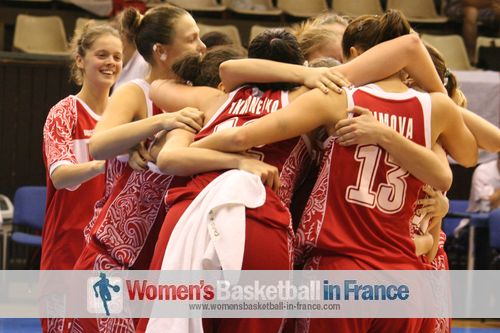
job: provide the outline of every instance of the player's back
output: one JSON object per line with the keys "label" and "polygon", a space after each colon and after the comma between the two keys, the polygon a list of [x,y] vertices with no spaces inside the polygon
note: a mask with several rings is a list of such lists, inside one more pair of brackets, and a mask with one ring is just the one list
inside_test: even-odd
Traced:
{"label": "player's back", "polygon": [[[324,213],[319,215],[321,225],[317,234],[316,249],[330,254],[350,257],[361,267],[368,269],[416,269],[423,268],[415,253],[414,245],[409,233],[410,221],[414,214],[415,201],[423,194],[421,190],[424,184],[399,166],[395,162],[379,145],[361,145],[346,147],[338,145],[332,140],[330,150],[322,167],[327,169],[321,174],[329,178],[325,198]],[[421,145],[430,147],[430,96],[411,89],[403,93],[386,93],[373,84],[348,91],[348,104],[364,107],[371,110],[376,119],[393,128],[407,138]],[[319,182],[326,181],[320,178]]]}
{"label": "player's back", "polygon": [[[229,128],[245,126],[268,114],[272,113],[284,107],[288,104],[288,92],[280,90],[270,90],[262,91],[255,87],[249,86],[243,86],[232,92],[229,96],[227,100],[212,117],[200,132],[194,138],[195,142],[215,132]],[[305,154],[301,148],[304,144],[298,137],[249,149],[246,153],[253,155],[257,159],[267,163],[276,167],[282,176],[282,184],[279,194],[282,201],[288,203],[291,199],[291,189],[293,189],[297,180],[296,175],[300,173],[301,164]],[[220,171],[203,174],[205,180],[210,181],[218,175]],[[213,175],[210,177],[205,177],[209,174]]]}
{"label": "player's back", "polygon": [[[248,86],[244,86],[231,93],[226,103],[225,102],[193,140],[197,141],[211,134],[228,128],[244,126],[264,116],[284,107],[288,104],[288,91],[272,90],[262,91],[255,87]],[[297,144],[297,139],[295,138],[276,143],[253,148],[247,152],[255,155],[256,158],[267,163],[276,166],[280,171],[291,150]]]}

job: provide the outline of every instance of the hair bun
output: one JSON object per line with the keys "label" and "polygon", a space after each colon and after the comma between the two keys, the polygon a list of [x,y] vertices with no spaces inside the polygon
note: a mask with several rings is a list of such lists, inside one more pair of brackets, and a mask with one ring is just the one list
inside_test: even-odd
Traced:
{"label": "hair bun", "polygon": [[121,29],[127,36],[132,37],[129,39],[135,39],[139,31],[140,27],[143,17],[138,10],[132,7],[130,7],[122,12],[121,17]]}

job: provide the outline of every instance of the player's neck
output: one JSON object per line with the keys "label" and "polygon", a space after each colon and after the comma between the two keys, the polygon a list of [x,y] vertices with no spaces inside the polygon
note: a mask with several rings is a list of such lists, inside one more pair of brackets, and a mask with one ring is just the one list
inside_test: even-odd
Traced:
{"label": "player's neck", "polygon": [[171,80],[176,78],[175,74],[169,69],[162,68],[161,66],[154,66],[156,67],[152,67],[150,73],[146,76],[145,80],[150,84],[155,80],[158,80],[163,79],[163,80],[167,79]]}
{"label": "player's neck", "polygon": [[102,115],[106,106],[107,102],[109,98],[109,89],[92,89],[85,85],[84,85],[80,91],[77,95],[83,101],[91,108],[93,112],[99,115]]}
{"label": "player's neck", "polygon": [[380,88],[387,92],[396,92],[394,93],[404,92],[408,90],[408,88],[401,80],[399,73],[398,73],[391,76],[377,82],[375,82]]}

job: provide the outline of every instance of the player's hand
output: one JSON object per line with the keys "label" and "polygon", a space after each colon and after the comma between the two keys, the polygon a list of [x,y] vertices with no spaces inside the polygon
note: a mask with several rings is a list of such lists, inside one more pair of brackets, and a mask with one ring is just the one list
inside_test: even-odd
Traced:
{"label": "player's hand", "polygon": [[312,89],[319,88],[323,93],[327,94],[331,90],[340,94],[342,91],[341,87],[349,86],[350,82],[340,73],[339,73],[333,68],[312,68],[312,67],[307,70],[304,80],[303,84],[307,87]]}
{"label": "player's hand", "polygon": [[149,148],[149,154],[151,158],[151,161],[156,164],[156,161],[158,156],[166,141],[167,133],[167,131],[161,131],[155,135],[155,139],[154,140],[151,144]]}
{"label": "player's hand", "polygon": [[499,207],[500,205],[500,189],[497,189],[488,199],[490,202],[490,209],[493,210]]}
{"label": "player's hand", "polygon": [[153,161],[153,159],[147,149],[146,150],[145,144],[142,142],[129,150],[129,158],[128,163],[130,167],[134,170],[139,171],[144,171],[148,169],[148,164],[147,166],[148,161]]}
{"label": "player's hand", "polygon": [[427,195],[427,197],[423,199],[420,199],[416,202],[417,206],[417,214],[424,216],[428,215],[432,218],[437,218],[441,219],[445,217],[448,212],[449,208],[449,200],[442,192],[434,190],[431,186],[425,184],[423,190]]}
{"label": "player's hand", "polygon": [[359,115],[349,119],[345,119],[338,121],[335,127],[335,133],[337,136],[337,143],[343,146],[373,144],[378,144],[378,141],[381,137],[383,132],[391,129],[377,121],[370,110],[356,106],[349,112]]}
{"label": "player's hand", "polygon": [[238,169],[246,171],[251,173],[259,177],[262,181],[265,186],[269,186],[273,191],[277,192],[279,188],[280,184],[279,173],[277,168],[264,162],[258,160],[253,158],[248,157],[244,157],[239,161]]}
{"label": "player's hand", "polygon": [[197,133],[202,128],[204,119],[204,113],[196,108],[186,107],[176,112],[166,113],[161,114],[162,120],[162,128],[168,131],[177,128],[181,128],[193,133]]}

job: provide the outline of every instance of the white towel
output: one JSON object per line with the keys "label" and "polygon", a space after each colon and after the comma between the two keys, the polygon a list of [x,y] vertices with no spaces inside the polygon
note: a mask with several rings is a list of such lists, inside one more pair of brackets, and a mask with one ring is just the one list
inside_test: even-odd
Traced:
{"label": "white towel", "polygon": [[[241,270],[245,243],[245,226],[246,220],[245,207],[254,208],[262,206],[266,199],[266,192],[260,178],[247,172],[239,170],[231,170],[222,174],[211,182],[193,201],[178,221],[173,231],[166,249],[161,270],[197,270],[206,269]],[[198,333],[203,332],[202,322],[200,318],[151,318],[145,333],[175,332]]]}

